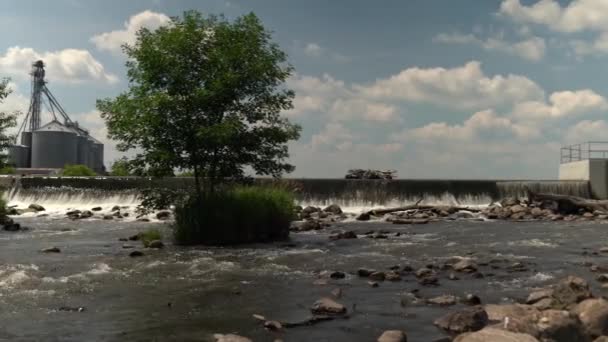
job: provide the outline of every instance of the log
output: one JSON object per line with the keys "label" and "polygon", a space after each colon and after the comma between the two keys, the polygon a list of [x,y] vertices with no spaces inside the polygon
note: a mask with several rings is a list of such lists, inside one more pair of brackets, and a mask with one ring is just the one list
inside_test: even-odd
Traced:
{"label": "log", "polygon": [[542,193],[535,193],[529,190],[527,190],[529,202],[542,201],[551,201],[556,203],[560,213],[576,213],[581,209],[592,212],[597,210],[599,211],[608,212],[608,200],[596,200],[573,196]]}
{"label": "log", "polygon": [[482,210],[475,208],[452,206],[439,206],[421,205],[415,204],[406,206],[390,208],[380,209],[373,209],[365,213],[374,216],[380,216],[391,213],[396,212],[412,210],[423,210],[444,209],[450,209],[458,211],[463,210],[474,212],[478,212]]}

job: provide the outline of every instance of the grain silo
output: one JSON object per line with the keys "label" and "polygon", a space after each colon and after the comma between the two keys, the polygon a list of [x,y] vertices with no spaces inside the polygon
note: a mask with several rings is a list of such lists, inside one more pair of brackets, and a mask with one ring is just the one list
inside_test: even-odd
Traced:
{"label": "grain silo", "polygon": [[11,145],[8,150],[8,164],[13,166],[17,168],[25,168],[29,167],[29,163],[30,147],[23,145]]}
{"label": "grain silo", "polygon": [[31,162],[32,168],[62,168],[68,164],[77,164],[77,135],[68,127],[54,120],[33,132],[32,137],[32,158]]}
{"label": "grain silo", "polygon": [[[77,164],[86,165],[98,173],[105,173],[103,162],[103,144],[91,137],[86,129],[79,127],[78,122],[73,122],[54,96],[46,86],[44,64],[41,60],[33,63],[32,74],[32,92],[29,109],[17,135],[21,134],[21,144],[16,144],[9,148],[9,154],[17,167],[22,168],[53,169],[63,168],[67,164]],[[53,118],[50,122],[41,127],[41,110],[44,104]]]}

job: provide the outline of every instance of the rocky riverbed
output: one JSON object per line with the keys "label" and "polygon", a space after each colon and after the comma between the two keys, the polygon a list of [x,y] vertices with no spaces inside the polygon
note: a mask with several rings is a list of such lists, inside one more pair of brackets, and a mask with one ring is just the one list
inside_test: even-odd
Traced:
{"label": "rocky riverbed", "polygon": [[[47,216],[27,215],[16,216],[15,221],[30,230],[0,233],[0,318],[4,323],[0,329],[0,339],[28,341],[53,340],[71,341],[94,340],[121,341],[199,341],[238,335],[257,341],[375,341],[397,341],[405,335],[408,341],[447,341],[470,330],[483,329],[474,335],[458,337],[457,341],[502,341],[495,336],[517,334],[515,341],[560,341],[573,332],[584,341],[596,336],[583,310],[603,313],[608,268],[608,226],[602,221],[480,221],[476,219],[432,220],[423,225],[400,225],[382,220],[356,221],[355,215],[331,213],[335,220],[323,229],[291,233],[291,241],[229,248],[185,248],[171,245],[169,225],[161,222],[139,222],[128,219],[104,220],[100,213],[91,218],[72,220],[64,214]],[[163,234],[164,248],[145,248],[140,241],[128,239],[151,228],[159,228]],[[572,282],[575,295],[568,303],[558,293],[569,293],[569,285],[553,293],[547,287],[562,283],[570,276],[582,277]]]}

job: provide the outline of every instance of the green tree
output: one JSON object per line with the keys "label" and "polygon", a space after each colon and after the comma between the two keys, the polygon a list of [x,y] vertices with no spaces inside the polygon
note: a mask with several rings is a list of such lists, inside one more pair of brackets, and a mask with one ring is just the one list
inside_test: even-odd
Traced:
{"label": "green tree", "polygon": [[271,35],[253,13],[238,18],[231,23],[221,16],[206,17],[195,11],[189,11],[181,18],[173,18],[170,24],[153,31],[144,28],[138,32],[136,42],[123,48],[128,57],[127,67],[130,84],[129,90],[113,99],[98,100],[97,106],[106,122],[109,137],[119,141],[118,149],[122,151],[136,148],[140,151],[132,162],[133,168],[157,170],[162,174],[177,169],[192,170],[195,178],[197,195],[201,195],[203,191],[212,192],[224,179],[244,177],[244,169],[249,167],[258,174],[278,177],[285,172],[290,172],[295,168],[286,162],[288,155],[287,142],[299,139],[300,127],[280,116],[281,112],[292,108],[293,92],[283,86],[293,69],[287,62],[287,56],[271,39]]}
{"label": "green tree", "polygon": [[65,165],[61,172],[61,175],[66,176],[72,176],[76,177],[81,176],[96,176],[96,173],[85,165],[78,164],[76,165]]}
{"label": "green tree", "polygon": [[[4,168],[7,164],[7,160],[8,156],[7,153],[9,146],[13,144],[15,137],[6,133],[8,129],[16,126],[17,120],[18,112],[8,113],[0,110],[0,168]],[[8,85],[10,79],[4,78],[6,79],[0,79],[0,105],[4,102],[11,92],[11,90]]]}
{"label": "green tree", "polygon": [[122,158],[115,160],[111,167],[111,170],[110,175],[113,176],[122,176],[122,177],[131,175],[129,167],[129,162],[127,158],[126,157],[122,157]]}

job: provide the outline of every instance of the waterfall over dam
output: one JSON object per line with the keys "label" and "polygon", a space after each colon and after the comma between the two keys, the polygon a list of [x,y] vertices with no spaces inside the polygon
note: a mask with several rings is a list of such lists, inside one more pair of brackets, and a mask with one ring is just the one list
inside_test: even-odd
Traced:
{"label": "waterfall over dam", "polygon": [[[281,180],[257,179],[257,183],[266,184],[279,182],[288,184],[294,189],[298,204],[322,206],[334,203],[355,212],[367,208],[405,205],[419,202],[423,204],[483,206],[506,197],[525,197],[527,189],[537,192],[571,195],[587,198],[591,197],[588,181],[555,181],[471,180],[357,180],[335,179],[285,179]],[[193,187],[193,178],[172,178],[156,179],[131,177],[1,177],[0,182],[7,190],[4,195],[10,205],[26,205],[33,203],[54,207],[71,207],[115,204],[120,205],[136,205],[140,202],[138,196],[141,189],[152,187],[175,189],[188,189]]]}

